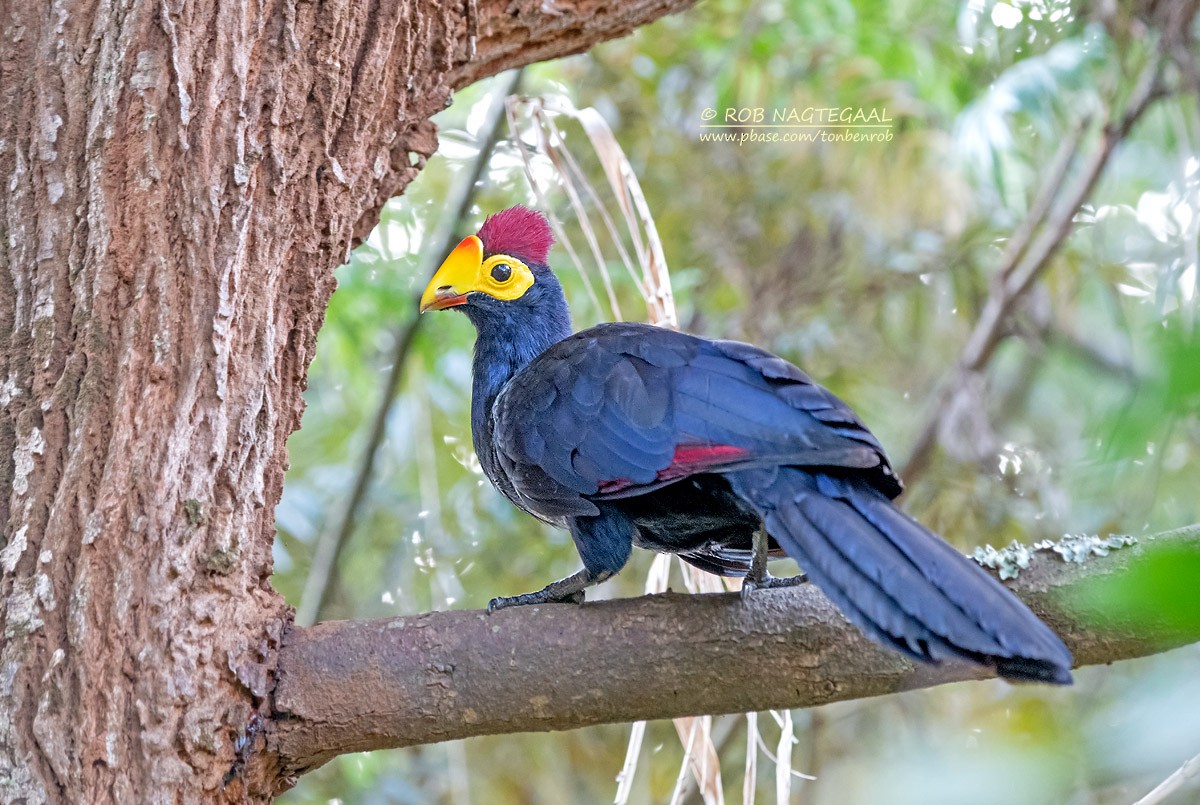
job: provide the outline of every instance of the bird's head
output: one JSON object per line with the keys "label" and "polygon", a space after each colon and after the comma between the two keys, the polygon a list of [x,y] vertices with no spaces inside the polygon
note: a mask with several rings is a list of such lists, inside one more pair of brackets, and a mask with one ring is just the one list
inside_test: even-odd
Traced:
{"label": "bird's head", "polygon": [[561,297],[561,287],[547,265],[547,257],[554,240],[549,224],[541,213],[522,206],[515,206],[488,217],[476,235],[465,237],[444,261],[424,291],[420,303],[420,312],[460,307],[478,324],[483,319],[498,316],[508,318],[519,311],[534,311],[543,303]]}

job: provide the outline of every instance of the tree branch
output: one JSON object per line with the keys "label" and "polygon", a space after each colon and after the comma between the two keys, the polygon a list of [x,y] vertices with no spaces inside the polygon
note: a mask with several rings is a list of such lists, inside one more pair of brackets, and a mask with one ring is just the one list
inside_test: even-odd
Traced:
{"label": "tree branch", "polygon": [[597,43],[627,35],[639,26],[652,22],[663,16],[690,8],[696,0],[634,0],[614,3],[609,0],[482,0],[471,15],[463,16],[459,40],[469,54],[472,28],[477,28],[474,53],[468,61],[457,63],[451,75],[453,86],[460,88],[507,69],[583,52]]}
{"label": "tree branch", "polygon": [[937,393],[900,474],[907,483],[912,483],[926,468],[933,454],[946,413],[956,394],[974,376],[986,369],[1005,335],[1008,321],[1035,282],[1045,272],[1070,233],[1077,210],[1086,202],[1105,169],[1112,154],[1152,103],[1163,95],[1159,82],[1163,59],[1157,54],[1139,76],[1123,113],[1104,127],[1097,144],[1068,190],[1062,203],[1054,204],[1062,191],[1087,122],[1083,122],[1061,146],[1044,184],[1027,217],[1008,245],[986,302],[950,377]]}
{"label": "tree branch", "polygon": [[[696,595],[664,594],[575,606],[555,605],[507,610],[489,616],[481,611],[451,611],[364,622],[332,622],[292,630],[284,639],[274,697],[275,718],[268,728],[267,748],[286,779],[304,773],[342,753],[422,744],[488,734],[569,729],[598,724],[701,714],[805,707],[987,677],[986,671],[965,664],[919,665],[873,644],[847,623],[816,588],[809,587],[761,593],[744,602],[736,594]],[[1087,611],[1076,593],[1088,582],[1135,568],[1151,546],[1200,551],[1200,524],[1153,537],[1082,564],[1069,563],[1043,551],[1011,586],[1018,595],[1063,637],[1081,666],[1137,657],[1200,641],[1200,629],[1153,623],[1127,613]]]}

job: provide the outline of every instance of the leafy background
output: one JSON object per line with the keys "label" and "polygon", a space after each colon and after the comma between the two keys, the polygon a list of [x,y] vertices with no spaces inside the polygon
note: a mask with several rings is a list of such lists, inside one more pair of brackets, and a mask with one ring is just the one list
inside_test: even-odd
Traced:
{"label": "leafy background", "polygon": [[[751,4],[712,0],[584,55],[526,69],[521,92],[596,107],[612,127],[641,183],[661,236],[684,330],[760,343],[799,364],[854,406],[901,464],[985,301],[1004,246],[1025,217],[1059,145],[1081,122],[1122,102],[1153,47],[1142,25],[1120,5],[1094,14],[1070,3],[780,1]],[[930,463],[902,499],[908,510],[963,549],[1084,532],[1145,534],[1200,520],[1200,342],[1195,323],[1200,195],[1200,117],[1195,96],[1174,96],[1155,105],[1120,147],[1050,268],[1013,320],[1007,338]],[[1135,800],[1200,749],[1200,650],[1195,648],[1081,672],[1070,690],[974,683],[796,712],[792,767],[818,779],[792,781],[790,801],[808,803],[1115,803]],[[434,609],[483,607],[491,596],[531,590],[577,569],[571,539],[518,513],[485,482],[471,452],[468,413],[472,330],[463,316],[442,313],[420,321],[365,497],[339,563],[324,618],[391,616]],[[443,146],[405,196],[388,204],[377,230],[342,269],[311,371],[304,426],[290,440],[291,469],[278,514],[275,585],[298,604],[319,535],[331,526],[350,491],[398,336],[413,320],[435,230],[451,214],[446,201],[479,150],[489,86],[464,90],[439,118]],[[630,730],[618,724],[561,734],[506,736],[340,758],[301,780],[285,803],[551,803],[612,801]],[[892,142],[749,144],[704,142],[700,125],[705,108],[884,107],[895,122]],[[629,801],[667,802],[675,787],[683,751],[672,724],[649,724]],[[463,235],[512,202],[535,203],[512,139],[496,148]],[[1177,618],[1195,618],[1196,559],[1169,557],[1129,584],[1160,591],[1153,606]],[[740,802],[747,722],[732,716],[715,720],[726,799]],[[592,303],[566,253],[553,252],[581,327],[612,315]],[[639,595],[652,557],[642,554],[592,597]],[[624,315],[639,319],[645,306],[612,254],[609,268]],[[567,141],[598,189],[605,179],[581,132],[564,124]],[[758,801],[775,801],[775,766],[760,756]],[[579,226],[561,192],[546,199],[579,243]],[[763,742],[775,748],[780,735],[772,718],[759,718]],[[1101,595],[1114,606],[1128,598],[1119,590]]]}

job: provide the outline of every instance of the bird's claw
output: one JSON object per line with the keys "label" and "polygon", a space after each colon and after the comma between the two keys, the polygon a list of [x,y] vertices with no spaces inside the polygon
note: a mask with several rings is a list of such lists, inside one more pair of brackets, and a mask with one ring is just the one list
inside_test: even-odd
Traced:
{"label": "bird's claw", "polygon": [[490,600],[487,606],[487,613],[491,614],[499,610],[514,607],[541,604],[563,603],[582,604],[585,599],[585,592],[581,590],[561,596],[556,596],[544,590],[536,592],[507,597],[497,597]]}
{"label": "bird's claw", "polygon": [[794,576],[786,577],[776,577],[768,575],[761,579],[754,579],[748,576],[744,578],[740,593],[742,600],[748,600],[755,590],[784,588],[798,586],[808,581],[806,574],[801,573]]}

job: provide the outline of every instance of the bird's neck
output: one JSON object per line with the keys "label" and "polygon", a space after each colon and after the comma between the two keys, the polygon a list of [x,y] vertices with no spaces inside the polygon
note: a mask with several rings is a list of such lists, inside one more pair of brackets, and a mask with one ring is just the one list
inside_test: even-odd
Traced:
{"label": "bird's neck", "polygon": [[480,334],[476,343],[473,370],[473,410],[489,412],[497,396],[510,379],[550,346],[566,336],[569,332],[556,338],[536,339],[518,337],[512,340],[496,336]]}
{"label": "bird's neck", "polygon": [[570,335],[572,331],[568,309],[560,290],[537,309],[518,308],[510,312],[479,314],[469,314],[478,328],[474,355],[472,409],[473,439],[477,453],[485,464],[491,447],[492,425],[492,407],[503,388],[515,375],[549,347]]}

